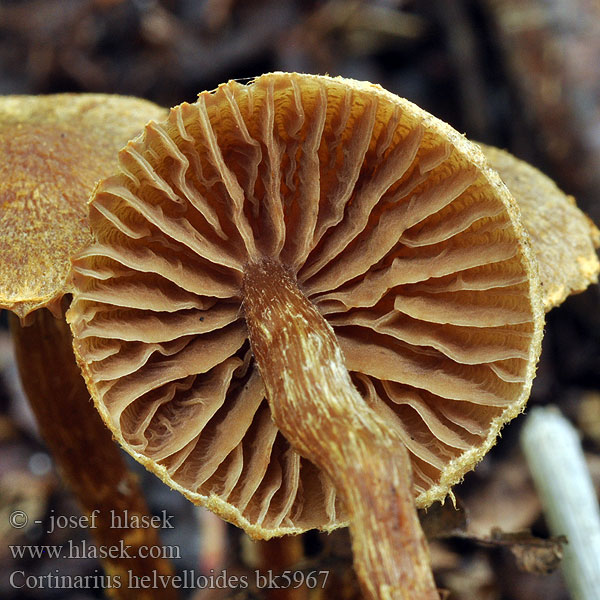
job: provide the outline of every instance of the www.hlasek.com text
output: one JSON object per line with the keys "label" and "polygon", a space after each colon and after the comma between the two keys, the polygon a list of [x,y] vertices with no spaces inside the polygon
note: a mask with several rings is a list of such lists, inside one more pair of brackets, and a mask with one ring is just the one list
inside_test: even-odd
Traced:
{"label": "www.hlasek.com text", "polygon": [[176,545],[147,545],[134,546],[126,543],[122,540],[113,545],[96,545],[84,539],[79,541],[68,540],[66,544],[54,545],[9,545],[9,549],[13,559],[39,559],[43,558],[68,560],[79,559],[106,559],[119,560],[139,558],[144,559],[160,559],[175,560],[181,558],[181,548]]}

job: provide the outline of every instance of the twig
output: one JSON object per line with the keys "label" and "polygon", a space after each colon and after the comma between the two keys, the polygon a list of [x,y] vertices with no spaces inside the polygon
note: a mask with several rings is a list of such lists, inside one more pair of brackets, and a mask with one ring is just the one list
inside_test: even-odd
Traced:
{"label": "twig", "polygon": [[522,431],[521,441],[532,475],[543,505],[552,535],[566,535],[569,543],[564,548],[562,567],[567,585],[574,600],[598,600],[600,596],[600,514],[598,501],[575,428],[555,409],[533,409]]}

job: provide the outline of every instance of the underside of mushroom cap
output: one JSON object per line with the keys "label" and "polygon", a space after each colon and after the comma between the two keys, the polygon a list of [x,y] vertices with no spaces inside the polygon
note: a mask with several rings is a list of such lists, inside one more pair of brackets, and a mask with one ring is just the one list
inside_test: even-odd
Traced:
{"label": "underside of mushroom cap", "polygon": [[251,352],[241,306],[241,285],[246,264],[266,258],[281,262],[334,329],[354,383],[366,402],[402,437],[412,459],[418,507],[443,498],[492,445],[502,425],[521,411],[529,393],[540,348],[543,314],[534,259],[514,201],[496,173],[488,167],[479,149],[450,127],[409,102],[374,85],[338,78],[273,72],[245,86],[233,81],[171,110],[167,121],[148,124],[143,134],[120,153],[120,173],[99,184],[89,208],[94,242],[74,261],[75,298],[69,312],[76,354],[99,411],[123,447],[171,486],[261,538],[315,528],[334,529],[347,519],[329,478],[293,449],[272,422],[263,385]]}
{"label": "underside of mushroom cap", "polygon": [[0,234],[0,308],[6,308],[23,317],[33,310],[48,305],[52,308],[68,290],[67,283],[71,257],[91,240],[87,220],[87,201],[95,183],[118,169],[117,152],[131,138],[138,134],[149,119],[166,118],[167,111],[145,100],[100,94],[60,94],[44,96],[0,96]]}

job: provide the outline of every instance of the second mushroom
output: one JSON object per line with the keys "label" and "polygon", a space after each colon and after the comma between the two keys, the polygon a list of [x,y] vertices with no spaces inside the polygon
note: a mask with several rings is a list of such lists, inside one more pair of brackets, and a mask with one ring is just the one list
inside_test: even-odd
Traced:
{"label": "second mushroom", "polygon": [[493,444],[502,425],[520,412],[529,394],[542,336],[543,312],[535,261],[513,200],[495,171],[488,168],[479,148],[427,112],[373,85],[337,78],[278,73],[261,76],[248,86],[231,82],[173,109],[165,122],[148,124],[143,135],[121,151],[119,174],[99,184],[89,207],[94,242],[74,263],[75,298],[68,315],[75,339],[75,351],[98,410],[124,448],[170,485],[261,539],[350,524],[356,568],[367,598],[437,598],[425,541],[414,509],[442,500]]}

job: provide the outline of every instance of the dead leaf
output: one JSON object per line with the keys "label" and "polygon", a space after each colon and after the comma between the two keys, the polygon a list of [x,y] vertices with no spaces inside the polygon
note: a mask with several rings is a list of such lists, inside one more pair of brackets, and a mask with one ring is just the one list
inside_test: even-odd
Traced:
{"label": "dead leaf", "polygon": [[563,536],[552,537],[547,539],[537,538],[527,531],[512,533],[505,533],[496,528],[492,533],[492,538],[494,542],[507,547],[515,558],[519,569],[526,572],[540,574],[547,574],[553,571],[558,567],[563,556],[563,544],[567,544],[567,538]]}
{"label": "dead leaf", "polygon": [[466,531],[468,522],[467,514],[461,501],[456,498],[454,506],[451,502],[439,503],[435,503],[426,510],[419,511],[419,515],[422,527],[425,534],[428,539],[434,539],[447,538]]}
{"label": "dead leaf", "polygon": [[466,533],[458,533],[457,537],[468,540],[478,545],[494,548],[505,548],[511,552],[515,558],[518,568],[525,572],[539,574],[547,574],[555,570],[559,565],[563,555],[563,544],[567,543],[567,538],[563,536],[550,537],[546,539],[536,537],[528,531],[523,531],[511,533],[504,532],[499,529],[493,529],[489,537],[477,536]]}

